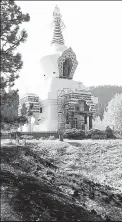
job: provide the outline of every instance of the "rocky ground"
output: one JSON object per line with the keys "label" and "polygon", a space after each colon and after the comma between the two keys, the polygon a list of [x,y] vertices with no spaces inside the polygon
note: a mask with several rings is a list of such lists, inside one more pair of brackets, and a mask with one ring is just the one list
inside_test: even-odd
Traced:
{"label": "rocky ground", "polygon": [[106,220],[110,221],[114,220],[118,221],[122,220],[122,140],[110,141],[92,141],[67,141],[63,142],[55,141],[38,141],[28,144],[25,146],[18,146],[12,145],[8,142],[2,144],[1,153],[1,180],[2,184],[1,189],[2,198],[1,207],[1,213],[2,221],[29,221],[27,220],[36,221],[48,220],[57,221],[63,220],[70,221],[106,221]]}

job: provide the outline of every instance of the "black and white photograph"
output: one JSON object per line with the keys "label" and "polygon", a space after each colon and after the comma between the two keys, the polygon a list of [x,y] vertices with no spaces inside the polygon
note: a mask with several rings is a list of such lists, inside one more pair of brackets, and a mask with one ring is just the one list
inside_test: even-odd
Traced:
{"label": "black and white photograph", "polygon": [[122,1],[60,1],[0,0],[1,23],[0,42],[1,47],[0,54],[1,68],[0,83],[1,89],[0,93],[1,105],[0,121],[1,151],[0,155],[1,161],[1,221],[122,221]]}

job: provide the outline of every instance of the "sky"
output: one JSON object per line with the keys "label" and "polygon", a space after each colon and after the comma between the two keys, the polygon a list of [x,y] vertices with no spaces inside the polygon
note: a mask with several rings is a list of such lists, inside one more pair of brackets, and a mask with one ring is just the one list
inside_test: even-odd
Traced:
{"label": "sky", "polygon": [[122,85],[122,1],[16,1],[16,4],[20,6],[23,13],[29,13],[30,17],[30,22],[21,24],[22,28],[26,29],[28,36],[27,41],[18,48],[19,52],[21,52],[24,65],[20,73],[20,78],[16,82],[16,87],[19,89],[20,95],[29,92],[41,94],[41,98],[46,91],[44,84],[43,72],[41,74],[40,60],[42,57],[49,54],[50,46],[53,34],[53,29],[51,28],[52,16],[55,5],[59,7],[62,15],[62,19],[66,27],[63,33],[66,46],[71,47],[76,54],[78,62],[78,66],[75,72],[73,80],[82,82],[85,86],[98,85]]}

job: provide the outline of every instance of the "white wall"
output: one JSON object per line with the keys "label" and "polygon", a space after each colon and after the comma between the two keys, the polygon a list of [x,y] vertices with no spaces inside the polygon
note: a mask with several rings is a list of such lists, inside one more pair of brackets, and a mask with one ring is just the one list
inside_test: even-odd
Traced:
{"label": "white wall", "polygon": [[[57,94],[58,90],[63,90],[63,88],[70,88],[72,90],[77,88],[78,86],[78,82],[70,79],[57,78],[53,78],[52,77],[50,86],[48,96],[49,99],[57,99]],[[81,90],[84,89],[83,83],[81,86]]]}
{"label": "white wall", "polygon": [[[51,54],[53,55],[48,55],[42,58],[40,62],[41,64],[41,73],[43,76],[45,80],[51,77],[59,77],[59,74],[58,65],[57,61],[60,55],[61,54]],[[52,73],[55,72],[55,74]]]}
{"label": "white wall", "polygon": [[42,131],[54,131],[58,129],[58,119],[57,104],[57,99],[55,100],[47,100],[43,101],[42,106],[42,114],[44,115],[44,119],[43,117],[42,121],[40,121],[39,126],[39,130]]}

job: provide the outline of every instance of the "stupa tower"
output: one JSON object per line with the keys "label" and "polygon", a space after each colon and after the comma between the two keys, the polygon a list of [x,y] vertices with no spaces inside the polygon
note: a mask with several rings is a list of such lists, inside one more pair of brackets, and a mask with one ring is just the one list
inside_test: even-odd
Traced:
{"label": "stupa tower", "polygon": [[60,9],[56,6],[53,13],[53,21],[54,31],[53,35],[52,44],[55,44],[64,45],[64,39],[62,33],[62,29],[65,27],[63,22],[61,18],[62,17],[60,11]]}

